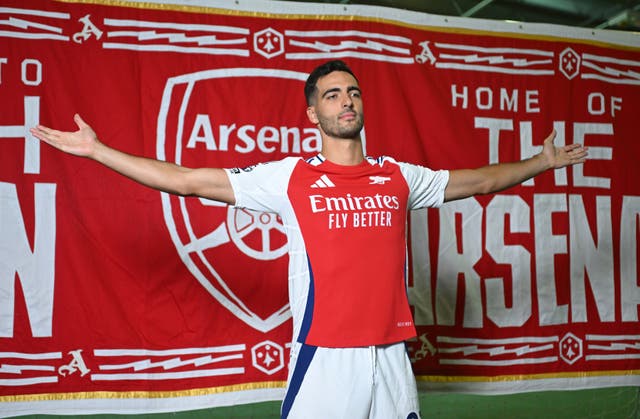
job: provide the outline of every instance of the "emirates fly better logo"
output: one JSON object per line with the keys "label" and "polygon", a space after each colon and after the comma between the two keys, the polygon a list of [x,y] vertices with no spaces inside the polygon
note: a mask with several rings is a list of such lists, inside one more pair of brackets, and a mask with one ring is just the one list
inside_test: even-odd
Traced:
{"label": "emirates fly better logo", "polygon": [[[233,68],[203,71],[170,78],[165,85],[157,128],[157,158],[191,167],[247,167],[258,162],[278,159],[291,154],[307,155],[317,152],[320,146],[320,136],[316,128],[305,126],[302,88],[307,74],[284,70],[249,68]],[[276,214],[250,211],[203,199],[179,197],[163,193],[162,202],[164,219],[179,256],[194,278],[221,304],[238,318],[255,329],[265,332],[274,329],[291,317],[287,300],[286,267],[286,235],[281,221]],[[299,103],[292,98],[300,97]]]}

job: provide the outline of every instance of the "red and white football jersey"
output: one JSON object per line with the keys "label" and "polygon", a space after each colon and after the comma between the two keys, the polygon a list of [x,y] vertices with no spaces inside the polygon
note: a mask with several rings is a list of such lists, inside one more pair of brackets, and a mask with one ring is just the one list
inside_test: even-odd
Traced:
{"label": "red and white football jersey", "polygon": [[289,296],[294,325],[294,340],[313,346],[336,347],[368,346],[399,342],[415,336],[415,329],[407,297],[406,282],[406,219],[408,210],[442,205],[449,176],[448,171],[434,171],[423,167],[397,162],[388,157],[368,158],[356,166],[337,165],[319,155],[308,160],[292,157],[243,169],[227,169],[236,200],[236,206],[279,214],[287,232],[289,260]]}

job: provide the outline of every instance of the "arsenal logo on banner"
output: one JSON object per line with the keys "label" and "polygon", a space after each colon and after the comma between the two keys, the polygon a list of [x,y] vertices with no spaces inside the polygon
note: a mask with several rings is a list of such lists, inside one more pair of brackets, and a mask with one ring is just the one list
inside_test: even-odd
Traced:
{"label": "arsenal logo on banner", "polygon": [[[282,100],[291,97],[302,98],[302,88],[307,74],[277,69],[230,68],[216,69],[178,76],[167,80],[158,117],[157,158],[192,167],[235,167],[240,162],[248,162],[257,155],[267,160],[293,154],[306,155],[320,152],[320,135],[316,128],[292,125],[289,121],[299,119],[303,105],[302,100],[293,100],[294,106],[283,107]],[[210,200],[176,197],[163,194],[163,215],[178,254],[195,278],[216,300],[249,326],[263,332],[270,331],[291,317],[286,302],[264,300],[265,290],[286,288],[286,273],[279,278],[260,276],[259,271],[270,271],[285,264],[287,248],[284,227],[278,215],[231,207]],[[248,167],[238,170],[252,170]]]}

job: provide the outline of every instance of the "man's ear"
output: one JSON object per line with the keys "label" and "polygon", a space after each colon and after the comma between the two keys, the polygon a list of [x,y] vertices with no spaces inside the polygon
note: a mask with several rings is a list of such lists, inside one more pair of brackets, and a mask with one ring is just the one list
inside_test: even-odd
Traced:
{"label": "man's ear", "polygon": [[319,120],[316,114],[315,107],[313,106],[308,106],[306,111],[308,119],[309,119],[312,124],[317,125],[319,122]]}

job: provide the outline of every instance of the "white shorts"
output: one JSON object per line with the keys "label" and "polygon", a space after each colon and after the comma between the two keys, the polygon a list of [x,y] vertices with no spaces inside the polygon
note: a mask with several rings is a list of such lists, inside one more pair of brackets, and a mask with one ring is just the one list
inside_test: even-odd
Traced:
{"label": "white shorts", "polygon": [[287,391],[282,405],[281,418],[323,418],[415,419],[419,418],[419,405],[415,380],[404,342],[389,345],[352,348],[328,348],[311,346],[297,343],[292,347]]}

